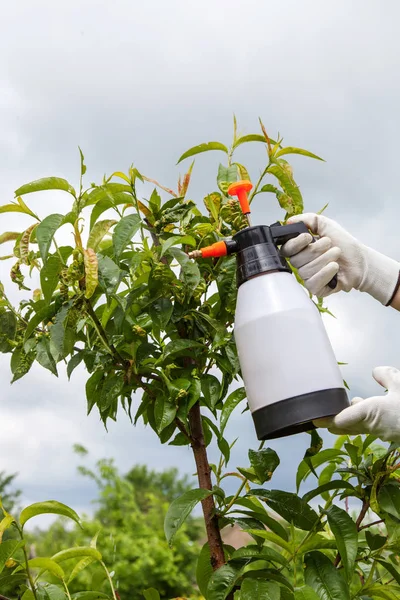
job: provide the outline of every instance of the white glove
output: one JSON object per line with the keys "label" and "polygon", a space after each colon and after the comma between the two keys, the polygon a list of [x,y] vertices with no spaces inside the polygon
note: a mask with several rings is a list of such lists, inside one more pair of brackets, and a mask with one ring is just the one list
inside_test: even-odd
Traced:
{"label": "white glove", "polygon": [[[334,221],[322,215],[309,213],[301,215],[297,215],[289,219],[287,223],[296,223],[302,220],[310,230],[320,238],[312,244],[312,235],[304,233],[286,243],[282,248],[283,255],[289,258],[292,265],[297,269],[307,288],[311,293],[319,297],[324,297],[341,290],[348,292],[353,288],[368,293],[384,305],[389,305],[393,299],[400,282],[400,264],[396,261],[381,254],[361,243]],[[327,285],[337,273],[338,284],[333,290]]]}
{"label": "white glove", "polygon": [[318,427],[328,428],[330,432],[339,435],[346,434],[350,435],[369,434],[379,437],[382,441],[400,442],[400,371],[392,367],[376,367],[373,372],[373,376],[378,383],[389,391],[385,396],[376,396],[365,399],[357,397],[352,400],[351,406],[345,409],[335,417],[327,419],[319,419],[313,422]]}

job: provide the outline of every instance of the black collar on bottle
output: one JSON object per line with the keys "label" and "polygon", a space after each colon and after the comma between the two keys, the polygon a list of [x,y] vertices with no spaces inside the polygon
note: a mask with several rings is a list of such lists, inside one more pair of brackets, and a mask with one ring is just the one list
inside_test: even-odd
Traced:
{"label": "black collar on bottle", "polygon": [[258,275],[272,271],[281,271],[292,272],[286,260],[281,256],[275,240],[274,230],[281,226],[277,224],[271,227],[263,225],[249,227],[240,231],[232,237],[236,245],[237,261],[237,283],[238,287],[245,282]]}

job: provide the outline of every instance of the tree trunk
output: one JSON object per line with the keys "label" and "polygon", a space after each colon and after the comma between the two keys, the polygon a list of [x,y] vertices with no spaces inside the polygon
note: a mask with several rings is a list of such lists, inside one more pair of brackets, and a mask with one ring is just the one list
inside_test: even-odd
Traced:
{"label": "tree trunk", "polygon": [[[211,470],[209,465],[203,431],[200,408],[200,406],[197,402],[191,409],[189,413],[190,434],[192,442],[191,443],[195,460],[199,483],[199,487],[210,490],[212,489]],[[215,513],[215,505],[213,496],[209,496],[202,501],[202,506],[204,517],[211,558],[211,564],[214,571],[226,563],[225,559],[222,540],[218,523],[218,519]]]}

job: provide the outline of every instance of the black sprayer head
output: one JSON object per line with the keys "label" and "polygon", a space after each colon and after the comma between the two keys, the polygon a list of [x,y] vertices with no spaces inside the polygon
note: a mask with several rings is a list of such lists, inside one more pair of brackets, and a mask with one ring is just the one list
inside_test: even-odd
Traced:
{"label": "black sprayer head", "polygon": [[232,237],[236,244],[237,262],[237,283],[238,287],[251,278],[261,274],[273,271],[281,271],[292,272],[285,258],[281,256],[278,247],[299,234],[308,231],[304,223],[301,222],[296,224],[283,226],[278,223],[271,226],[262,225],[245,228]]}

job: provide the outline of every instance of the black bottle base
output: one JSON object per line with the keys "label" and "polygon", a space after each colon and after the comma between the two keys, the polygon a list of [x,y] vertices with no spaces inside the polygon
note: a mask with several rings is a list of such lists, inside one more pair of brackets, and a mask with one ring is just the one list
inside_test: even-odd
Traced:
{"label": "black bottle base", "polygon": [[334,388],[310,393],[283,400],[267,406],[252,413],[258,440],[275,439],[315,429],[312,420],[336,415],[350,405],[345,388]]}

